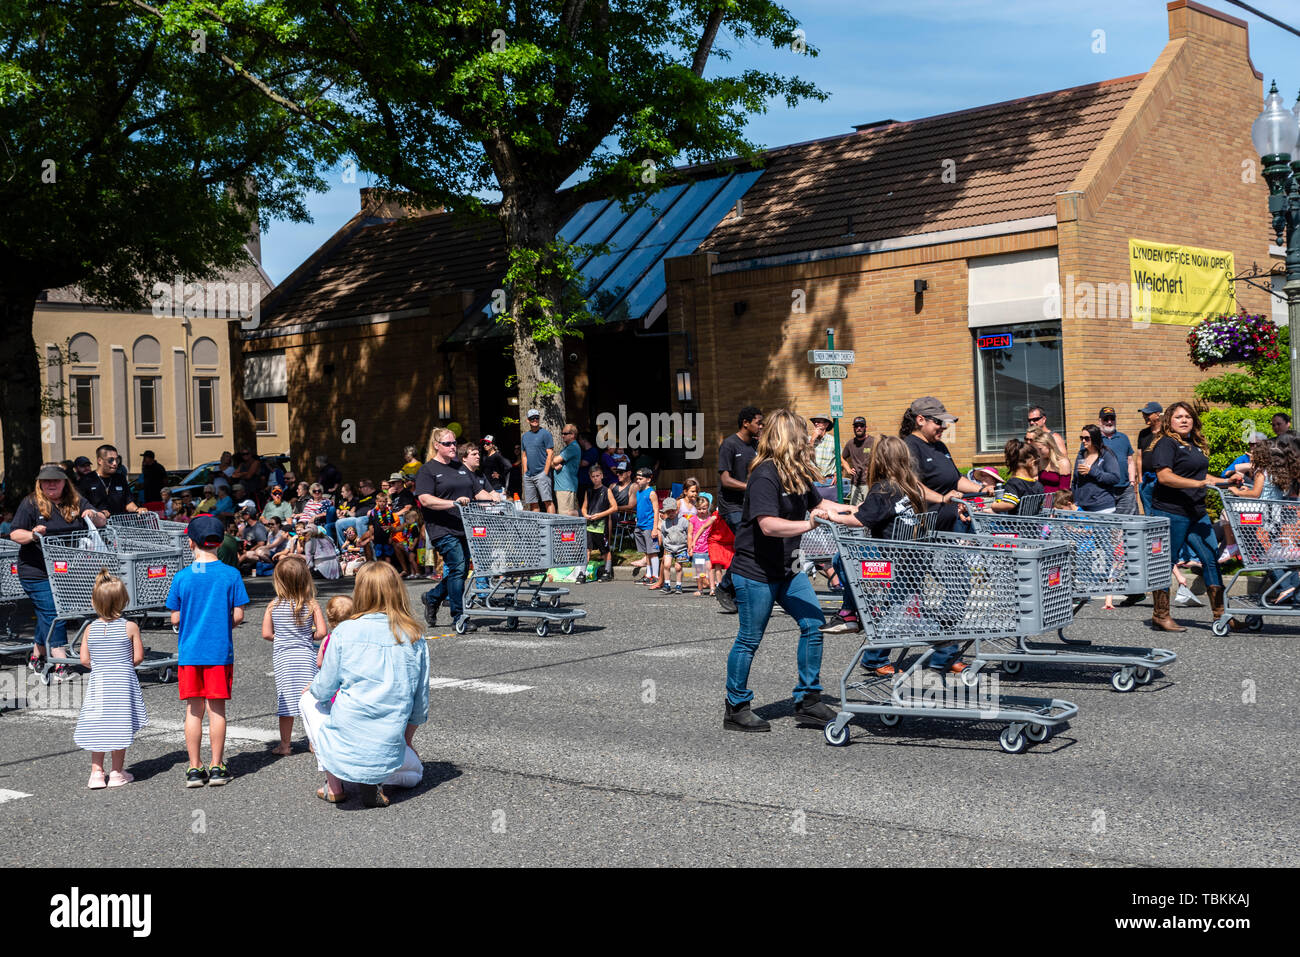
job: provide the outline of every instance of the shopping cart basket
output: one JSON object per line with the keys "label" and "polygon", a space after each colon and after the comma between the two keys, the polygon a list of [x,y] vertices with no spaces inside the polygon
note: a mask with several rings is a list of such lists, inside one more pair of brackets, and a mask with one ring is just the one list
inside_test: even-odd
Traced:
{"label": "shopping cart basket", "polygon": [[[1300,617],[1300,606],[1277,602],[1277,595],[1292,586],[1286,582],[1292,572],[1300,574],[1300,501],[1250,498],[1220,492],[1223,515],[1228,519],[1241,554],[1242,565],[1225,588],[1225,608],[1223,616],[1212,623],[1212,632],[1221,638],[1229,633],[1229,622],[1234,615],[1244,615],[1247,627],[1253,631],[1261,630],[1264,623],[1263,616]],[[1256,596],[1230,595],[1232,587],[1244,573],[1261,570],[1270,572],[1270,584]]]}
{"label": "shopping cart basket", "polygon": [[[939,644],[1039,632],[1066,624],[1072,615],[1069,588],[1072,571],[1071,548],[1063,543],[995,541],[942,532],[922,541],[896,541],[865,538],[833,525],[840,555],[864,625],[864,639],[840,678],[840,713],[825,729],[826,742],[838,746],[848,741],[848,723],[855,714],[875,714],[886,727],[896,725],[903,716],[1005,723],[998,742],[1007,753],[1020,753],[1030,741],[1040,741],[1077,714],[1077,706],[1064,700],[982,694],[961,683],[951,687],[935,676],[927,687],[923,670]],[[892,676],[854,674],[865,651],[882,649],[898,650],[899,672]],[[905,669],[902,661],[913,648],[924,649]]]}
{"label": "shopping cart basket", "polygon": [[564,634],[572,633],[574,620],[586,616],[585,609],[559,608],[559,600],[569,590],[545,585],[545,573],[554,568],[569,568],[587,563],[586,520],[580,517],[516,510],[508,504],[471,504],[459,506],[474,571],[467,573],[463,614],[452,624],[459,635],[469,629],[471,617],[503,618],[508,629],[516,628],[520,619],[535,619],[535,633],[545,637],[551,624],[558,624]]}
{"label": "shopping cart basket", "polygon": [[[1119,594],[1137,594],[1169,587],[1169,522],[1164,518],[1069,511],[1026,516],[991,513],[972,513],[978,535],[1001,539],[1066,541],[1075,549],[1072,591],[1075,614],[1092,597]],[[963,680],[976,680],[981,666],[996,662],[1009,676],[1019,673],[1027,661],[1049,664],[1115,667],[1110,681],[1115,691],[1126,692],[1152,681],[1156,672],[1177,660],[1174,651],[1160,648],[1094,645],[1090,641],[1066,638],[1063,627],[1057,633],[1063,644],[1029,640],[1029,635],[979,643],[970,678],[963,672]]]}
{"label": "shopping cart basket", "polygon": [[17,566],[19,545],[7,539],[0,539],[0,614],[3,618],[3,624],[0,628],[0,655],[26,653],[31,647],[31,641],[21,640],[13,625],[15,605],[26,597],[19,578]]}
{"label": "shopping cart basket", "polygon": [[187,536],[185,523],[159,519],[155,512],[143,511],[110,516],[107,520],[105,528],[114,530],[122,536],[161,547],[173,548],[178,550],[182,568],[192,563],[193,555]]}

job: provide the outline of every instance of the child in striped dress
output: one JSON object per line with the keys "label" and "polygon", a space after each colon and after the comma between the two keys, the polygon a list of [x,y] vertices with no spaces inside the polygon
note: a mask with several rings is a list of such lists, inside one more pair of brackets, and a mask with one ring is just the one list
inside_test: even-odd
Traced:
{"label": "child in striped dress", "polygon": [[306,561],[298,556],[288,556],[276,564],[272,582],[277,598],[267,607],[262,626],[262,638],[274,642],[273,665],[277,696],[281,743],[272,753],[284,756],[291,754],[291,739],[295,717],[300,716],[299,699],[314,679],[318,669],[315,642],[326,636],[327,628],[323,612],[315,598],[315,587]]}
{"label": "child in striped dress", "polygon": [[[88,785],[90,789],[120,787],[133,780],[133,776],[123,770],[126,750],[139,730],[148,723],[140,686],[134,666],[144,659],[144,651],[138,626],[120,617],[128,602],[128,592],[122,580],[101,569],[92,590],[92,605],[99,618],[88,627],[80,648],[80,664],[92,670],[74,736],[76,745],[91,752],[92,768]],[[104,769],[104,752],[111,752],[112,769],[106,780]]]}

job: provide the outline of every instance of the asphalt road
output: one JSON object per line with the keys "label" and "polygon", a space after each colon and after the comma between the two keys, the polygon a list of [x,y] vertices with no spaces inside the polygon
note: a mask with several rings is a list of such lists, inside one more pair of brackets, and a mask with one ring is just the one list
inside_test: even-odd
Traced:
{"label": "asphalt road", "polygon": [[[1110,669],[1029,669],[1000,681],[1001,692],[1067,698],[1081,709],[1067,730],[1017,756],[1001,752],[997,725],[910,719],[888,730],[871,718],[855,718],[848,747],[829,747],[818,729],[796,727],[791,716],[796,630],[783,614],[774,616],[752,674],[760,714],[774,721],[770,735],[722,731],[724,663],[738,622],[709,600],[649,593],[625,580],[574,587],[572,599],[589,613],[569,636],[483,626],[464,637],[440,627],[430,635],[431,716],[415,739],[426,768],[424,783],[411,791],[391,790],[392,807],[367,811],[355,796],[336,808],[313,796],[320,779],[303,739],[289,758],[269,754],[277,735],[270,644],[259,639],[266,580],[236,637],[236,678],[227,761],[236,778],[227,788],[184,790],[185,755],[176,685],[142,680],[151,723],[127,753],[136,781],[121,790],[87,791],[89,757],[73,743],[77,681],[63,686],[61,702],[31,698],[0,716],[0,863],[6,866],[259,865],[1035,865],[1294,865],[1300,862],[1296,720],[1300,697],[1298,631],[1271,622],[1262,633],[1212,637],[1205,608],[1177,613],[1191,630],[1159,640],[1180,658],[1151,684],[1123,695],[1110,689]],[[1153,644],[1147,603],[1107,613],[1096,602],[1082,610],[1069,634],[1111,644]],[[828,638],[822,678],[830,701],[858,642],[849,636]],[[28,686],[17,658],[10,658],[0,693]],[[145,644],[168,648],[169,631],[148,630]]]}

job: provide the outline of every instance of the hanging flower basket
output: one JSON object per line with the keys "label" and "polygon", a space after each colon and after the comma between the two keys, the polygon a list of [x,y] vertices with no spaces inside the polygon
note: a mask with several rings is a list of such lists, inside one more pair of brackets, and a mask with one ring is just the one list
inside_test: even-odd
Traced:
{"label": "hanging flower basket", "polygon": [[1206,319],[1194,327],[1187,337],[1191,361],[1203,370],[1219,364],[1248,363],[1260,360],[1273,361],[1279,359],[1278,330],[1270,317],[1244,313],[1234,315],[1220,315]]}

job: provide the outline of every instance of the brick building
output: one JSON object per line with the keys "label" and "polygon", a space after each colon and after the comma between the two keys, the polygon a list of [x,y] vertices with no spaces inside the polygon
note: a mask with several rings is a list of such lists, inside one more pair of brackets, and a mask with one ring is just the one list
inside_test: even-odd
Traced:
{"label": "brick building", "polygon": [[[849,134],[770,150],[758,170],[690,169],[676,194],[661,193],[632,210],[597,202],[574,210],[564,238],[609,244],[610,251],[583,264],[589,295],[607,320],[566,345],[569,419],[593,431],[597,414],[618,409],[700,412],[707,448],[701,461],[662,452],[669,478],[712,473],[711,453],[743,404],[825,411],[828,393],[804,355],[835,329],[836,347],[858,353],[844,388],[845,415],[865,414],[875,432],[893,432],[911,399],[933,393],[961,420],[947,441],[960,464],[993,460],[1006,436],[1023,432],[1026,407],[1041,404],[1057,430],[1093,421],[1102,404],[1119,408],[1121,428],[1136,434],[1140,405],[1189,398],[1201,374],[1187,359],[1186,326],[1135,322],[1128,304],[1130,239],[1231,252],[1238,272],[1281,258],[1270,242],[1266,184],[1257,173],[1248,129],[1262,102],[1262,78],[1250,61],[1246,23],[1188,0],[1168,3],[1169,41],[1148,73],[910,122],[872,122]],[[439,421],[459,421],[468,436],[505,432],[518,413],[504,384],[511,367],[489,307],[502,272],[503,250],[496,225],[466,225],[447,213],[420,214],[365,199],[362,212],[281,286],[265,306],[263,327],[245,334],[246,397],[286,401],[293,453],[300,469],[315,452],[326,452],[348,471],[400,464],[401,445],[418,444]],[[1286,321],[1284,304],[1240,281],[1237,303]],[[978,337],[1011,334],[1011,349],[978,350]],[[678,374],[690,373],[690,401],[679,400]],[[356,426],[350,442],[343,442],[346,419]]]}

